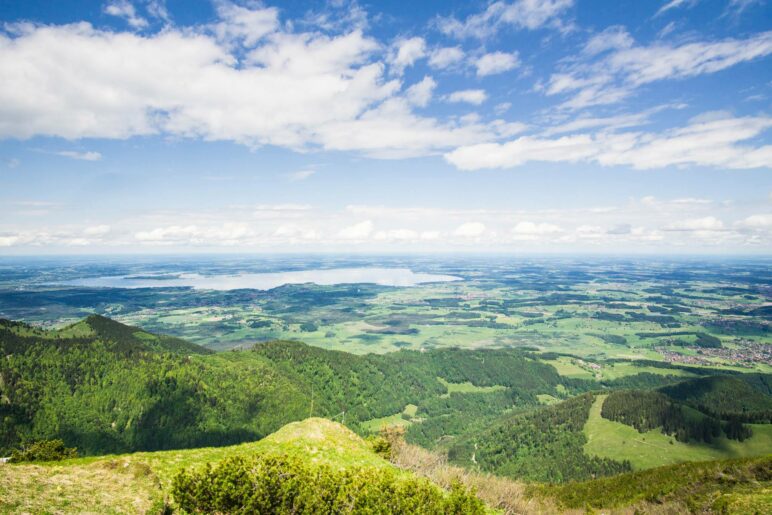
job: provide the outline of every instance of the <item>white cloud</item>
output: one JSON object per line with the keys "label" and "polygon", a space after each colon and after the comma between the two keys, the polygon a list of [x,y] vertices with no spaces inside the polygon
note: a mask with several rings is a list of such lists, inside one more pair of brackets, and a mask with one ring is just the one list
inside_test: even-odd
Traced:
{"label": "white cloud", "polygon": [[215,4],[220,21],[214,25],[214,32],[221,41],[232,42],[241,41],[246,47],[251,47],[266,36],[276,31],[279,27],[278,10],[274,8],[251,8],[239,6],[228,1],[220,1]]}
{"label": "white cloud", "polygon": [[182,226],[173,226],[156,228],[148,231],[139,231],[134,235],[137,240],[142,241],[158,242],[161,241],[174,241],[189,240],[194,236],[199,233],[198,227],[194,225]]}
{"label": "white cloud", "polygon": [[582,53],[588,56],[593,56],[609,50],[617,50],[631,48],[634,44],[634,40],[624,28],[619,26],[614,26],[606,29],[590,38],[583,48]]}
{"label": "white cloud", "polygon": [[578,132],[587,129],[603,128],[616,130],[626,128],[642,125],[648,121],[648,113],[638,113],[636,114],[622,115],[607,117],[581,117],[557,126],[551,127],[543,132],[542,135],[547,136],[558,134]]}
{"label": "white cloud", "polygon": [[741,228],[756,230],[767,229],[772,228],[772,214],[755,214],[748,217],[738,222],[736,225]]}
{"label": "white cloud", "polygon": [[445,34],[459,38],[466,38],[473,37],[481,39],[491,37],[503,27],[509,26],[519,29],[535,30],[545,26],[564,30],[565,26],[560,19],[561,15],[573,5],[573,0],[517,0],[510,3],[499,1],[490,4],[483,12],[470,16],[462,21],[453,17],[439,18],[437,24],[439,29]]}
{"label": "white cloud", "polygon": [[481,236],[486,232],[486,228],[485,224],[478,222],[467,222],[458,226],[454,231],[454,235],[466,238],[475,238]]}
{"label": "white cloud", "polygon": [[697,4],[698,0],[669,0],[656,12],[655,16],[658,16],[672,9],[683,7],[692,7]]}
{"label": "white cloud", "polygon": [[165,2],[167,0],[146,0],[146,8],[149,15],[153,17],[167,22],[171,21],[171,18],[166,7]]}
{"label": "white cloud", "polygon": [[407,99],[414,105],[421,107],[425,107],[431,99],[433,92],[437,85],[435,81],[430,77],[426,76],[419,82],[409,87],[406,93]]}
{"label": "white cloud", "polygon": [[471,89],[469,90],[462,90],[453,92],[446,97],[447,101],[454,103],[464,102],[476,105],[480,105],[487,99],[487,95],[485,91],[481,89]]}
{"label": "white cloud", "polygon": [[338,232],[338,237],[347,240],[359,240],[364,239],[370,236],[374,229],[374,225],[372,221],[368,220],[346,227]]}
{"label": "white cloud", "polygon": [[590,39],[583,52],[584,58],[566,65],[563,70],[552,75],[545,91],[547,95],[568,94],[574,95],[563,103],[563,108],[578,109],[595,105],[615,103],[629,96],[640,86],[665,79],[680,79],[718,72],[744,62],[750,61],[769,55],[772,51],[772,32],[761,33],[745,39],[727,39],[712,42],[700,41],[674,45],[656,42],[648,46],[635,46],[628,34],[619,28],[612,28]]}
{"label": "white cloud", "polygon": [[[536,208],[476,208],[404,207],[358,205],[337,209],[312,208],[304,205],[285,204],[233,206],[197,212],[169,211],[153,212],[131,218],[106,220],[92,227],[58,221],[58,214],[47,222],[36,220],[38,227],[0,224],[0,243],[11,252],[25,253],[27,249],[62,248],[88,245],[90,250],[163,248],[167,250],[237,248],[247,251],[291,251],[295,249],[314,251],[355,248],[375,252],[389,249],[435,251],[473,248],[477,251],[569,251],[607,249],[615,251],[672,251],[679,248],[694,251],[712,249],[737,251],[747,244],[763,250],[772,245],[772,214],[753,210],[759,206],[699,198],[680,197],[662,198],[648,196],[613,205],[587,205],[583,207],[556,207],[555,203]],[[15,201],[5,212],[17,212],[21,206],[40,207],[50,203],[34,201]],[[261,216],[251,217],[257,211]]]}
{"label": "white cloud", "polygon": [[88,227],[83,230],[83,233],[88,236],[103,236],[109,233],[111,229],[109,225],[101,224],[103,225],[92,226]]}
{"label": "white cloud", "polygon": [[248,224],[241,222],[225,222],[220,225],[213,225],[206,227],[194,224],[165,226],[145,231],[138,231],[133,235],[136,240],[145,244],[168,245],[180,244],[185,245],[234,245],[251,236],[252,232]]}
{"label": "white cloud", "polygon": [[21,160],[17,158],[10,158],[6,163],[7,167],[13,169],[17,168],[21,164]]}
{"label": "white cloud", "polygon": [[60,151],[55,153],[55,154],[63,157],[67,157],[72,159],[90,161],[96,161],[101,160],[102,156],[99,152],[91,151],[84,152],[70,151]]}
{"label": "white cloud", "polygon": [[573,136],[554,139],[539,139],[528,136],[524,136],[513,141],[506,143],[486,143],[461,147],[444,155],[446,160],[458,168],[465,170],[473,170],[487,168],[509,168],[519,166],[529,161],[574,162],[587,159],[597,154],[593,140],[588,136]]}
{"label": "white cloud", "polygon": [[20,237],[16,236],[0,236],[0,247],[8,247],[12,246],[18,242]]}
{"label": "white cloud", "polygon": [[424,39],[420,37],[414,37],[412,38],[398,40],[393,46],[391,54],[389,57],[389,62],[396,73],[401,74],[405,68],[412,66],[416,61],[426,56],[426,43]]}
{"label": "white cloud", "polygon": [[321,237],[318,232],[312,228],[305,227],[301,225],[293,224],[286,224],[278,227],[274,232],[274,236],[281,238],[285,238],[287,241],[292,242],[303,240],[308,240],[310,241],[317,240]]}
{"label": "white cloud", "polygon": [[708,217],[689,219],[668,224],[664,229],[668,231],[724,231],[724,225],[722,221],[713,216],[706,216]]}
{"label": "white cloud", "polygon": [[394,229],[387,231],[379,231],[372,237],[376,240],[385,241],[413,241],[419,239],[419,232],[409,229]]}
{"label": "white cloud", "polygon": [[460,47],[444,47],[433,50],[430,55],[428,63],[430,67],[437,69],[445,69],[462,61],[465,55],[463,51]]}
{"label": "white cloud", "polygon": [[476,72],[479,77],[502,73],[508,71],[517,67],[519,63],[517,53],[492,52],[485,54],[476,60],[474,64],[476,68]]}
{"label": "white cloud", "polygon": [[545,235],[558,233],[563,231],[560,227],[556,225],[548,223],[536,223],[528,221],[524,221],[518,223],[512,230],[512,234],[523,235]]}
{"label": "white cloud", "polygon": [[[460,145],[493,140],[507,133],[503,125],[415,115],[412,108],[426,104],[435,85],[431,77],[403,91],[400,81],[386,79],[381,45],[358,30],[334,36],[289,32],[278,24],[276,9],[249,9],[231,4],[217,4],[222,20],[209,26],[180,29],[171,27],[149,36],[98,30],[86,23],[58,26],[15,25],[0,37],[0,66],[6,80],[0,82],[0,136],[24,139],[36,136],[53,136],[69,139],[92,138],[126,138],[143,135],[164,135],[236,142],[252,147],[274,145],[301,151],[312,149],[360,151],[375,157],[404,157],[436,153]],[[411,38],[396,45],[388,56],[396,67],[405,67],[426,53],[422,38]]]}
{"label": "white cloud", "polygon": [[409,102],[400,98],[393,98],[362,114],[358,119],[342,121],[328,124],[318,135],[323,148],[335,150],[358,150],[376,158],[400,158],[423,155],[463,144],[470,141],[484,141],[497,138],[512,127],[493,123],[487,125],[468,120],[460,120],[456,122],[442,123],[435,119],[417,116],[411,111]]}
{"label": "white cloud", "polygon": [[300,170],[287,174],[287,176],[291,182],[296,182],[303,181],[307,179],[316,174],[316,170],[310,169],[303,169],[305,170]]}
{"label": "white cloud", "polygon": [[148,24],[147,20],[137,15],[136,10],[133,4],[127,0],[113,0],[104,5],[104,12],[109,15],[124,18],[129,25],[133,28],[138,29],[146,28]]}
{"label": "white cloud", "polygon": [[645,133],[641,132],[580,134],[555,138],[524,136],[506,143],[486,143],[460,147],[453,151],[445,154],[446,160],[460,169],[471,170],[486,168],[512,168],[530,161],[557,162],[595,162],[604,166],[625,165],[640,169],[693,165],[743,169],[772,167],[772,145],[753,146],[739,144],[757,136],[772,126],[772,117],[719,118],[711,121],[694,120],[688,126],[658,133]]}

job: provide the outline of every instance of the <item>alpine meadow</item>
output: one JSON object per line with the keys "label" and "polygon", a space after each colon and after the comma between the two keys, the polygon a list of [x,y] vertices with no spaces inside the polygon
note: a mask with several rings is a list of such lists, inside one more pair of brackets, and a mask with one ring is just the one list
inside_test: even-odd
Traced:
{"label": "alpine meadow", "polygon": [[772,514],[772,4],[767,0],[369,0],[2,0],[0,4],[0,514],[352,514],[387,515],[568,514]]}

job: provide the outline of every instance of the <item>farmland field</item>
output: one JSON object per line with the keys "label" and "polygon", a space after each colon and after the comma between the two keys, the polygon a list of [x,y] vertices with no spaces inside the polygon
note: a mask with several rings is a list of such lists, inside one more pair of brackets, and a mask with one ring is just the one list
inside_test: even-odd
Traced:
{"label": "farmland field", "polygon": [[[217,350],[248,347],[256,343],[277,339],[299,340],[320,347],[358,353],[383,353],[401,349],[525,347],[553,354],[548,361],[567,377],[610,380],[642,372],[688,376],[690,372],[633,363],[638,360],[763,372],[772,372],[769,294],[772,281],[767,260],[618,259],[466,257],[374,257],[289,256],[283,257],[102,259],[99,266],[84,258],[38,258],[32,259],[4,258],[0,262],[0,317],[59,327],[95,312],[150,331],[178,336]],[[286,275],[325,283],[284,284],[265,290],[255,289],[256,277],[282,277]],[[116,287],[122,277],[138,278],[140,286]],[[349,280],[335,270],[365,270]],[[386,278],[372,279],[370,271],[390,271]],[[193,276],[201,279],[188,285],[182,278]],[[407,276],[413,282],[396,284]],[[329,284],[333,276],[344,282]]]}

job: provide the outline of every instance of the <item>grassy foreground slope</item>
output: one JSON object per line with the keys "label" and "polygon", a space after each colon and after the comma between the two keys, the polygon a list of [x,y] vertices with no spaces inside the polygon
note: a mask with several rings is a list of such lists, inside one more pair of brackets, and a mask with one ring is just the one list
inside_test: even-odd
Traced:
{"label": "grassy foreground slope", "polygon": [[[361,471],[366,474],[386,473],[396,478],[400,484],[416,484],[448,499],[447,481],[451,477],[477,489],[480,497],[504,513],[549,513],[593,507],[623,513],[678,513],[728,510],[732,513],[768,513],[772,505],[772,457],[678,465],[584,482],[550,486],[528,485],[451,467],[439,456],[410,445],[395,446],[394,465],[376,454],[369,444],[340,424],[323,419],[313,418],[289,424],[261,441],[226,447],[150,452],[75,459],[57,463],[0,465],[0,513],[154,513],[178,511],[172,492],[174,479],[182,470],[201,471],[207,463],[216,464],[230,458],[285,457],[338,472]],[[384,506],[378,513],[403,513]]]}
{"label": "grassy foreground slope", "polygon": [[338,470],[350,469],[389,470],[401,477],[409,479],[415,477],[411,473],[397,468],[375,453],[365,441],[340,424],[319,418],[312,418],[299,422],[291,423],[260,441],[225,447],[151,452],[74,459],[58,463],[0,465],[0,513],[26,513],[59,512],[140,513],[162,509],[167,504],[175,506],[170,494],[173,479],[183,469],[199,469],[208,463],[216,463],[228,458],[239,457],[247,458],[257,455],[278,455],[301,459],[313,465],[325,465]]}

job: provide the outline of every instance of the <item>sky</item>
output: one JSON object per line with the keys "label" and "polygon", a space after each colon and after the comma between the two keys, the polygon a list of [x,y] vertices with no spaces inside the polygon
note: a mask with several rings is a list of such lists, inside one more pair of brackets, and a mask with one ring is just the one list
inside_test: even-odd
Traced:
{"label": "sky", "polygon": [[768,254],[772,253],[772,9],[766,0],[669,0],[359,1],[353,0],[260,2],[216,0],[0,0],[0,255],[125,253],[424,252],[699,254]]}

